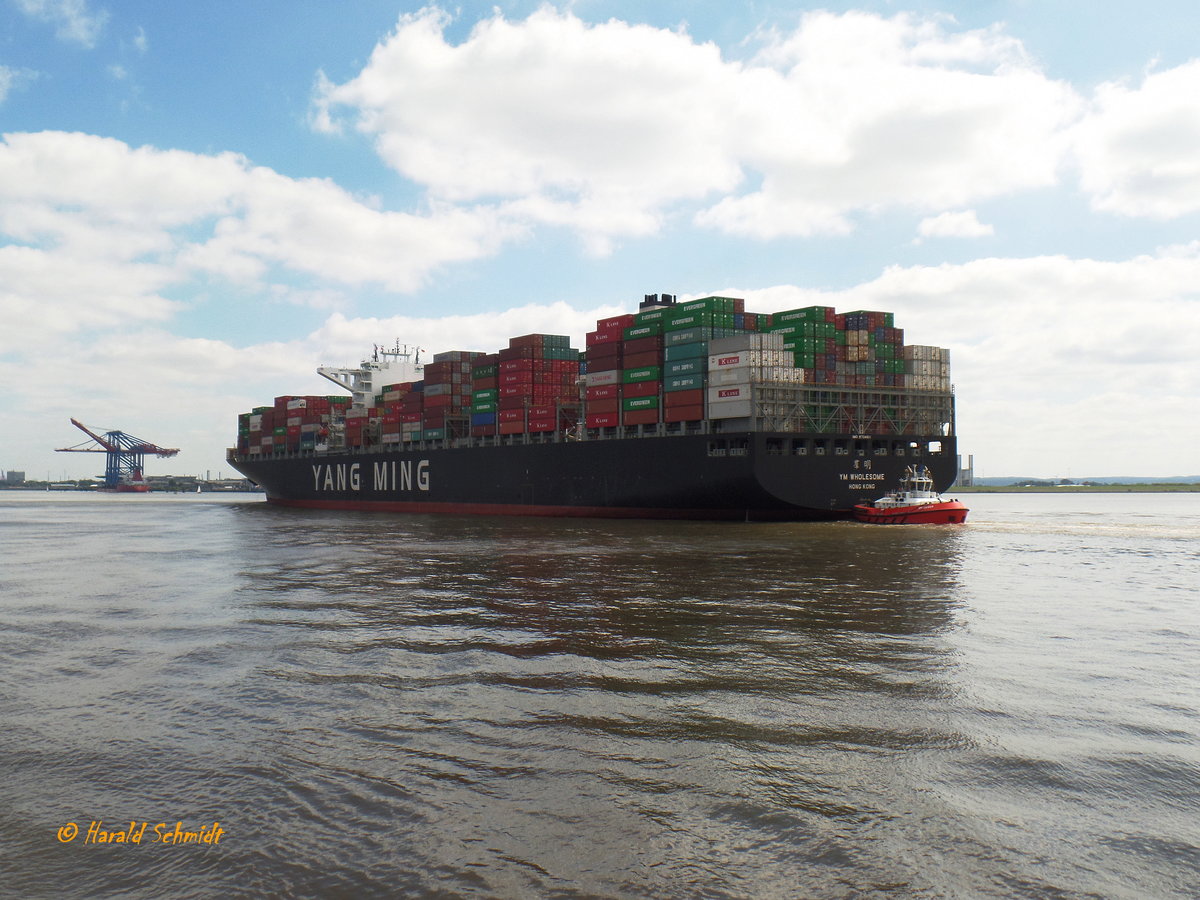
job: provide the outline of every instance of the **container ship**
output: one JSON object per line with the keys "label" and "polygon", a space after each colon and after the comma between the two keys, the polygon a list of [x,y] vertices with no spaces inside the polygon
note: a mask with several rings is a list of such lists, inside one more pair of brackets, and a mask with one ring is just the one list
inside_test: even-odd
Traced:
{"label": "container ship", "polygon": [[954,404],[947,349],[906,343],[891,313],[813,306],[768,314],[746,312],[742,299],[714,296],[680,303],[672,295],[647,295],[636,313],[599,320],[580,351],[564,335],[530,334],[514,337],[498,352],[447,350],[422,363],[418,349],[377,347],[358,367],[317,369],[344,392],[334,396],[282,396],[239,416],[237,446],[229,450],[229,463],[263,488],[270,503],[290,506],[423,513],[761,520],[852,519],[854,507],[897,486],[909,465],[925,466],[937,491],[949,488],[957,474]]}

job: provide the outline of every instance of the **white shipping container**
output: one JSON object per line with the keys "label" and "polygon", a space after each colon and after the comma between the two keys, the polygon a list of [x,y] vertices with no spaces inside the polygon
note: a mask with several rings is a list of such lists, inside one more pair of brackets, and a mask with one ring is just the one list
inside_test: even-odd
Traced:
{"label": "white shipping container", "polygon": [[727,368],[723,370],[710,370],[708,380],[710,386],[761,383],[804,383],[804,371],[790,365],[769,365],[767,366],[743,366]]}
{"label": "white shipping container", "polygon": [[708,368],[710,373],[724,369],[730,369],[750,365],[751,351],[747,350],[741,350],[722,354],[710,354],[708,358]]}
{"label": "white shipping container", "polygon": [[721,355],[746,350],[784,350],[785,335],[776,333],[746,333],[723,338],[715,338],[709,341],[709,353]]}
{"label": "white shipping container", "polygon": [[919,360],[931,362],[949,362],[949,351],[943,348],[923,345],[905,345],[903,349],[904,359],[909,360]]}
{"label": "white shipping container", "polygon": [[782,349],[757,350],[751,349],[724,353],[710,354],[708,358],[708,367],[710,372],[726,369],[732,369],[745,366],[761,367],[772,366],[790,366],[793,361],[792,354]]}
{"label": "white shipping container", "polygon": [[752,388],[748,383],[722,386],[708,387],[707,398],[709,404],[735,400],[750,400]]}
{"label": "white shipping container", "polygon": [[752,414],[752,401],[748,399],[740,400],[728,400],[710,401],[707,406],[708,417],[712,419],[722,419],[748,417]]}
{"label": "white shipping container", "polygon": [[307,409],[307,400],[302,398],[296,398],[288,401],[286,407],[288,411],[303,409]]}
{"label": "white shipping container", "polygon": [[711,371],[708,375],[708,386],[720,386],[738,384],[750,385],[752,379],[751,374],[753,370],[747,366],[728,369]]}
{"label": "white shipping container", "polygon": [[590,372],[586,374],[586,386],[601,386],[620,383],[621,377],[621,370],[609,370],[601,372]]}

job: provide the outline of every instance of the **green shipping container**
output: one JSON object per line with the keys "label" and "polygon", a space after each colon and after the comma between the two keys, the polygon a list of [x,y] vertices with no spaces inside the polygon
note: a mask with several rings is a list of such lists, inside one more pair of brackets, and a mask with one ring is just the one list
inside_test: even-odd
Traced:
{"label": "green shipping container", "polygon": [[662,366],[648,366],[635,369],[623,370],[622,377],[622,383],[631,383],[660,380],[662,376]]}
{"label": "green shipping container", "polygon": [[623,330],[623,339],[628,341],[661,334],[663,330],[662,324],[658,322],[651,322],[643,324],[637,324],[628,327]]}
{"label": "green shipping container", "polygon": [[657,322],[661,323],[665,318],[669,308],[664,307],[643,311],[635,314],[635,323],[640,325],[653,322]]}
{"label": "green shipping container", "polygon": [[706,386],[706,376],[702,373],[693,374],[670,376],[665,379],[664,386],[664,391],[669,392],[687,390],[704,389]]}
{"label": "green shipping container", "polygon": [[679,350],[688,349],[699,346],[702,350],[690,357],[682,357],[674,361],[669,360],[669,354],[663,369],[664,377],[693,374],[704,374],[707,370],[707,343],[702,343],[698,345],[683,345],[669,350]]}
{"label": "green shipping container", "polygon": [[700,327],[714,327],[716,323],[714,314],[705,312],[681,312],[675,311],[664,321],[664,330],[668,332]]}
{"label": "green shipping container", "polygon": [[733,298],[728,298],[712,296],[678,304],[673,308],[677,311],[688,312],[699,311],[717,313],[734,313],[736,303]]}
{"label": "green shipping container", "polygon": [[714,333],[714,329],[710,327],[700,327],[687,329],[666,331],[664,338],[667,348],[677,345],[711,340],[713,337],[722,336]]}
{"label": "green shipping container", "polygon": [[648,409],[656,409],[659,405],[659,397],[655,396],[628,398],[622,399],[622,407],[624,411],[634,411]]}

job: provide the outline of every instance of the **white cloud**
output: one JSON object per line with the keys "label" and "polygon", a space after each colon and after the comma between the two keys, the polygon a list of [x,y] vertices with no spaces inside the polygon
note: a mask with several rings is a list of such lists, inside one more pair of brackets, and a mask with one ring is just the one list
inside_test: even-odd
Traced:
{"label": "white cloud", "polygon": [[499,197],[511,203],[507,210],[536,222],[575,226],[598,253],[614,238],[652,233],[676,210],[690,205],[703,226],[760,237],[850,232],[857,215],[892,206],[938,211],[977,199],[1053,184],[1066,145],[1062,130],[1078,113],[1078,98],[1067,85],[1049,80],[1028,61],[1019,43],[996,28],[955,33],[942,21],[865,14],[808,13],[794,33],[769,35],[763,51],[745,63],[722,58],[720,50],[683,33],[614,21],[589,26],[570,13],[544,7],[523,21],[508,21],[499,12],[478,24],[460,45],[446,43],[447,14],[432,8],[404,17],[358,75],[340,86],[319,75],[311,121],[318,130],[340,131],[345,114],[360,131],[373,137],[380,156],[399,172],[450,203]]}
{"label": "white cloud", "polygon": [[102,10],[95,12],[90,10],[87,0],[14,0],[16,7],[32,19],[55,26],[57,38],[77,43],[89,48],[94,47],[109,17],[108,11]]}
{"label": "white cloud", "polygon": [[1146,75],[1139,87],[1132,88],[1122,83],[1106,83],[1097,88],[1091,112],[1074,133],[1083,187],[1092,195],[1095,208],[1125,215],[1169,219],[1200,210],[1200,60],[1194,60],[1175,68]]}
{"label": "white cloud", "polygon": [[[0,237],[9,239],[5,264],[28,270],[32,259],[49,272],[128,267],[132,284],[158,293],[200,271],[248,282],[262,280],[274,265],[327,283],[376,284],[392,290],[414,290],[439,265],[484,256],[521,231],[498,220],[495,210],[434,206],[425,216],[380,210],[324,179],[293,179],[251,164],[236,154],[208,156],[182,151],[132,147],[113,139],[57,132],[8,135],[0,146]],[[75,304],[91,306],[93,293],[83,284]],[[154,271],[151,285],[136,273]],[[131,288],[131,303],[139,300]]]}
{"label": "white cloud", "polygon": [[615,21],[593,26],[546,6],[522,22],[509,22],[499,15],[479,23],[462,45],[450,46],[442,37],[448,16],[432,8],[402,18],[396,32],[376,48],[366,69],[342,86],[318,79],[314,124],[325,131],[339,128],[338,110],[353,109],[358,129],[375,137],[379,154],[396,170],[426,186],[434,197],[455,202],[504,197],[520,201],[512,210],[535,221],[569,222],[601,243],[610,235],[644,234],[658,228],[657,211],[667,202],[732,188],[742,176],[720,132],[720,110],[735,100],[717,47],[696,44],[684,34]]}
{"label": "white cloud", "polygon": [[967,238],[989,236],[995,232],[993,226],[979,222],[975,210],[967,210],[955,212],[947,212],[924,219],[918,225],[918,238],[916,242],[928,237],[950,237]]}
{"label": "white cloud", "polygon": [[6,66],[0,65],[0,103],[3,103],[12,92],[22,88],[38,77],[38,73],[28,69],[18,69]]}

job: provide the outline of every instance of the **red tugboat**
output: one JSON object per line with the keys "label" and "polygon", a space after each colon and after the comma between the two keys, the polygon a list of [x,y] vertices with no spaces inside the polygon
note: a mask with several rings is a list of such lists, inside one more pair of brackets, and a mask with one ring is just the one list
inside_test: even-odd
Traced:
{"label": "red tugboat", "polygon": [[935,491],[932,477],[926,467],[908,466],[898,489],[870,503],[854,506],[854,516],[860,522],[876,524],[964,524],[969,510],[958,500],[947,500]]}

